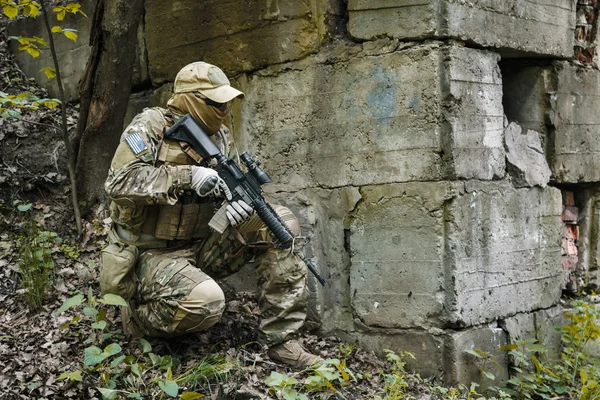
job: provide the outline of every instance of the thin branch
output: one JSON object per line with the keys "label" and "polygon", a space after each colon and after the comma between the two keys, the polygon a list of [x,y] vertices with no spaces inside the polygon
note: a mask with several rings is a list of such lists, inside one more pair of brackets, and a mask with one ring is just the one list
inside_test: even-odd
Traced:
{"label": "thin branch", "polygon": [[53,61],[56,72],[56,77],[61,103],[62,134],[66,149],[69,174],[71,185],[71,195],[78,233],[81,237],[83,230],[79,206],[75,174],[75,158],[72,145],[69,139],[67,128],[67,121],[66,98],[64,92],[58,60],[53,38],[53,34],[49,23],[45,0],[39,0],[42,10],[43,17],[49,39],[49,43]]}
{"label": "thin branch", "polygon": [[6,118],[9,119],[16,119],[23,122],[30,124],[32,124],[46,127],[54,129],[58,131],[60,128],[56,126],[44,123],[37,122],[31,121],[26,120],[11,116],[10,116]]}

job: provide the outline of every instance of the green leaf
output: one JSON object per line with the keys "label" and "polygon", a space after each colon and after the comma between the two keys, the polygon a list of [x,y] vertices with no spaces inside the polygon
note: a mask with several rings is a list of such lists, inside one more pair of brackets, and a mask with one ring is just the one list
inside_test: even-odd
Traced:
{"label": "green leaf", "polygon": [[56,77],[56,70],[53,68],[46,67],[41,69],[40,68],[40,72],[44,72],[48,79],[51,79]]}
{"label": "green leaf", "polygon": [[127,307],[128,305],[126,301],[120,296],[115,294],[106,294],[98,301],[104,304],[113,305],[123,306]]}
{"label": "green leaf", "polygon": [[143,353],[149,353],[152,351],[152,347],[150,343],[145,339],[144,338],[140,338],[139,340],[142,347]]}
{"label": "green leaf", "polygon": [[107,355],[107,357],[110,356],[117,354],[122,350],[120,345],[116,343],[111,343],[104,349],[104,353],[108,354]]}
{"label": "green leaf", "polygon": [[96,346],[90,346],[85,349],[84,354],[84,365],[88,366],[92,366],[97,364],[105,360],[109,355],[105,353],[99,348]]}
{"label": "green leaf", "polygon": [[116,390],[104,388],[97,388],[97,389],[102,395],[103,399],[110,400],[118,399],[117,398],[118,391]]}
{"label": "green leaf", "polygon": [[83,310],[84,315],[90,317],[96,318],[96,317],[98,314],[98,310],[94,309],[96,308],[85,307]]}
{"label": "green leaf", "polygon": [[106,321],[102,320],[92,324],[91,326],[93,329],[97,329],[101,330],[105,329],[107,325]]}
{"label": "green leaf", "polygon": [[70,373],[68,377],[70,381],[77,381],[81,382],[82,380],[82,372],[81,370],[77,370],[71,373]]}
{"label": "green leaf", "polygon": [[150,356],[151,361],[154,366],[159,364],[160,362],[161,364],[162,359],[161,357],[153,353],[149,353],[149,358]]}
{"label": "green leaf", "polygon": [[199,393],[193,392],[184,392],[181,396],[180,400],[195,400],[200,399],[204,397],[204,395]]}
{"label": "green leaf", "polygon": [[131,398],[140,400],[143,399],[141,395],[137,393],[130,393],[127,397],[127,398]]}
{"label": "green leaf", "polygon": [[487,378],[491,380],[495,380],[495,375],[492,373],[488,371],[482,371],[483,375]]}
{"label": "green leaf", "polygon": [[265,379],[265,384],[271,387],[275,387],[277,386],[281,387],[288,386],[292,386],[298,383],[296,379],[280,373],[272,371],[270,376]]}
{"label": "green leaf", "polygon": [[118,366],[123,362],[126,357],[125,355],[122,355],[118,357],[111,361],[110,366],[114,368]]}
{"label": "green leaf", "polygon": [[131,365],[131,372],[136,376],[141,379],[143,374],[139,364],[137,363]]}
{"label": "green leaf", "polygon": [[25,212],[32,208],[32,203],[27,203],[29,204],[24,204],[20,205],[17,207],[20,212]]}
{"label": "green leaf", "polygon": [[84,299],[84,296],[80,294],[77,295],[72,297],[66,300],[63,304],[59,309],[55,311],[55,315],[59,315],[70,308],[77,306],[83,303]]}
{"label": "green leaf", "polygon": [[465,353],[471,354],[472,355],[476,357],[477,358],[481,358],[479,359],[483,358],[483,356],[477,352],[473,350],[465,350]]}
{"label": "green leaf", "polygon": [[13,5],[8,4],[3,7],[3,11],[6,16],[10,19],[11,19],[15,18],[18,14],[18,9],[17,7]]}
{"label": "green leaf", "polygon": [[518,345],[514,344],[507,344],[509,345],[505,345],[498,348],[498,350],[505,351],[509,351],[518,349]]}
{"label": "green leaf", "polygon": [[172,397],[177,397],[179,389],[179,387],[177,383],[171,380],[170,380],[163,381],[159,381],[159,387],[168,395]]}
{"label": "green leaf", "polygon": [[76,30],[72,29],[63,29],[63,34],[68,38],[74,41],[76,41],[78,37]]}

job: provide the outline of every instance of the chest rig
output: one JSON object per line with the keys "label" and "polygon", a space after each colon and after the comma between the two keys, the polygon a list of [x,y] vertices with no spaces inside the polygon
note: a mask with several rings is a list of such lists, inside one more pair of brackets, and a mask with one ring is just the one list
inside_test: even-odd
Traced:
{"label": "chest rig", "polygon": [[[170,240],[181,240],[200,239],[208,237],[211,232],[208,223],[216,211],[216,205],[213,198],[201,198],[194,190],[186,190],[179,198],[178,202],[173,205],[154,205],[148,206],[147,217],[141,231],[159,239]],[[201,157],[186,143],[164,138],[161,144],[156,163],[157,167],[164,166],[203,165]]]}

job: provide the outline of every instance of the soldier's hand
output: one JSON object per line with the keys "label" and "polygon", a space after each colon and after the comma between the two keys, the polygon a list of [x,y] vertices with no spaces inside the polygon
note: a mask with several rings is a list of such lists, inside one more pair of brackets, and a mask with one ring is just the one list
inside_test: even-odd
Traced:
{"label": "soldier's hand", "polygon": [[231,193],[225,182],[213,169],[204,167],[192,166],[191,188],[198,193],[199,196],[203,197],[207,196],[224,197],[229,201],[232,197]]}
{"label": "soldier's hand", "polygon": [[238,200],[227,204],[226,214],[231,226],[236,226],[248,220],[252,215],[253,211],[252,207],[242,200]]}

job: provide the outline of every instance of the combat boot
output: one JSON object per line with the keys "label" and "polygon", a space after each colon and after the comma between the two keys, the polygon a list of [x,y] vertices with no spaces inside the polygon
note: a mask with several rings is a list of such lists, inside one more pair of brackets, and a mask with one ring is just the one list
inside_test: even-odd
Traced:
{"label": "combat boot", "polygon": [[294,367],[298,367],[302,368],[311,366],[315,364],[319,364],[324,361],[321,357],[307,352],[296,340],[291,340],[279,345],[272,347],[268,350],[267,354],[271,359]]}

